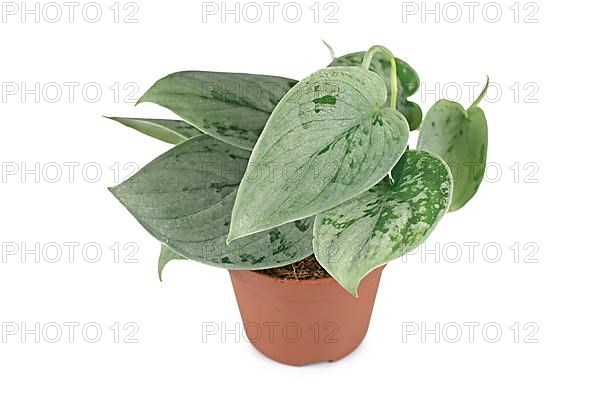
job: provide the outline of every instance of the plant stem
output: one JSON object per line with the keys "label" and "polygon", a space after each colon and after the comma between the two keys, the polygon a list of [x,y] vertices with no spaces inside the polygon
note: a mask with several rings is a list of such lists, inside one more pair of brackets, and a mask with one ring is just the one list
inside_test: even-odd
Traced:
{"label": "plant stem", "polygon": [[383,46],[375,45],[370,48],[365,54],[362,64],[362,68],[368,70],[371,63],[374,55],[378,52],[385,54],[388,58],[391,66],[390,71],[390,90],[391,94],[390,101],[390,108],[396,109],[398,91],[397,72],[397,68],[395,58],[392,52]]}
{"label": "plant stem", "polygon": [[481,101],[484,97],[487,92],[489,85],[489,76],[487,76],[486,84],[485,85],[480,94],[469,108],[470,109],[477,107],[477,106]]}
{"label": "plant stem", "polygon": [[329,51],[332,61],[335,60],[336,57],[333,48],[324,40],[322,40],[322,43],[326,46]]}

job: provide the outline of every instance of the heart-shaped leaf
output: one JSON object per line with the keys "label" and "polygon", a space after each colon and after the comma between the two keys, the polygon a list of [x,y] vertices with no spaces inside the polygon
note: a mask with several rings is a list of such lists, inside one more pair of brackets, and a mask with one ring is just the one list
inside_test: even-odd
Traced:
{"label": "heart-shaped leaf", "polygon": [[332,209],[317,215],[315,221],[313,246],[317,260],[345,289],[355,296],[360,282],[370,271],[402,255],[420,245],[432,231],[449,206],[452,187],[452,179],[450,171],[444,161],[436,155],[422,150],[407,150],[392,172],[393,185],[387,177],[368,191]]}
{"label": "heart-shaped leaf", "polygon": [[167,108],[201,131],[220,140],[240,148],[251,150],[262,130],[272,110],[287,91],[298,82],[294,80],[280,77],[247,74],[193,71],[186,71],[172,74],[160,79],[139,99],[138,103],[149,102],[155,103]]}
{"label": "heart-shaped leaf", "polygon": [[[406,99],[418,91],[420,84],[420,80],[415,70],[407,63],[400,59],[395,58],[399,92],[398,95],[397,108],[406,118],[412,131],[418,128],[422,119],[422,112],[419,105]],[[390,74],[391,64],[389,58],[383,53],[376,53],[373,58],[369,68],[372,71],[378,74],[383,79],[388,90],[388,98],[390,93]],[[334,59],[329,66],[361,66],[365,52],[354,52]]]}
{"label": "heart-shaped leaf", "polygon": [[202,134],[199,130],[184,121],[177,120],[155,119],[134,118],[116,117],[107,117],[110,119],[121,123],[126,126],[137,130],[142,133],[168,143],[173,144],[178,144],[192,137]]}
{"label": "heart-shaped leaf", "polygon": [[164,244],[161,244],[161,251],[159,257],[158,266],[158,270],[159,278],[162,282],[162,274],[164,269],[169,262],[175,260],[184,260],[185,258],[175,252]]}
{"label": "heart-shaped leaf", "polygon": [[[476,193],[484,177],[487,153],[488,133],[487,121],[483,110],[476,106],[477,102],[473,106],[466,110],[458,103],[441,99],[428,111],[423,122],[418,141],[418,148],[427,150],[437,154],[444,159],[451,169],[454,180],[454,187],[450,211],[456,211],[465,205]],[[486,93],[484,89],[480,98]]]}
{"label": "heart-shaped leaf", "polygon": [[372,187],[392,169],[406,148],[409,131],[407,121],[398,111],[384,107],[387,92],[383,80],[376,74],[359,67],[332,67],[317,71],[293,87],[276,107],[254,149],[246,172],[240,185],[232,216],[232,223],[228,240],[232,240],[330,209]]}
{"label": "heart-shaped leaf", "polygon": [[312,219],[293,222],[266,232],[250,236],[227,246],[225,242],[230,223],[230,216],[239,183],[246,168],[250,153],[205,135],[201,135],[183,142],[151,162],[126,181],[110,190],[151,235],[183,257],[219,267],[239,269],[260,269],[290,264],[312,254]]}

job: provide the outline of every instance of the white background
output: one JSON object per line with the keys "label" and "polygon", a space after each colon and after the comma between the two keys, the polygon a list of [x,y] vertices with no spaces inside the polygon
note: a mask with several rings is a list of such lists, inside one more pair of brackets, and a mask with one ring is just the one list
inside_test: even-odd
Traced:
{"label": "white background", "polygon": [[[135,7],[120,3],[117,24],[112,1],[99,3],[103,13],[99,23],[85,21],[81,2],[69,23],[68,8],[59,2],[63,18],[54,24],[55,10],[46,8],[47,15],[27,15],[22,23],[23,4],[17,3],[17,15],[3,13],[0,25],[2,100],[0,104],[0,160],[4,173],[0,187],[0,241],[3,245],[0,272],[0,320],[4,329],[46,327],[46,335],[7,335],[0,343],[0,397],[8,399],[63,399],[322,398],[599,399],[598,291],[597,234],[597,101],[598,64],[596,54],[598,4],[590,1],[477,3],[471,21],[464,3],[438,4],[438,15],[422,15],[424,4],[377,0],[355,2],[337,0],[336,24],[323,22],[332,7],[321,1],[316,23],[313,1],[299,2],[303,14],[299,22],[286,21],[280,2],[271,23],[263,4],[263,18],[255,23],[203,13],[202,1],[138,2],[135,24],[122,21]],[[106,119],[102,115],[169,117],[171,113],[150,104],[134,107],[129,100],[138,98],[155,80],[171,72],[193,69],[271,74],[299,79],[329,63],[329,54],[320,39],[328,41],[339,55],[382,44],[413,66],[422,78],[422,89],[412,98],[426,110],[444,93],[454,98],[459,87],[463,106],[471,102],[467,84],[491,77],[490,101],[482,102],[489,123],[488,175],[477,196],[463,209],[444,218],[421,252],[392,263],[385,269],[367,339],[357,351],[339,362],[296,368],[278,364],[257,353],[250,344],[232,334],[202,339],[202,328],[208,323],[234,330],[240,318],[227,272],[191,262],[175,262],[165,270],[165,283],[158,282],[156,268],[159,246],[105,189],[126,177],[131,162],[140,167],[170,147]],[[462,338],[455,344],[451,328],[436,344],[435,335],[402,337],[409,325],[433,329],[438,322],[442,327],[463,326]],[[81,327],[88,322],[102,328],[102,338],[90,344]],[[484,336],[482,325],[497,323],[503,334],[495,344],[493,328]],[[126,343],[124,335],[137,325],[136,343]],[[464,323],[478,322],[472,344]],[[80,323],[70,344],[66,323]],[[55,324],[62,326],[63,338],[52,344]],[[72,260],[65,243],[75,242]],[[531,344],[524,337],[538,327]],[[475,242],[472,258],[465,243]],[[22,98],[22,85],[34,91]],[[68,83],[77,84],[70,100]],[[519,323],[519,336],[515,344],[515,323]],[[463,17],[455,23],[457,6]],[[58,101],[55,87],[64,89]],[[6,95],[16,85],[19,93]],[[98,261],[93,250],[103,250]],[[120,333],[115,344],[115,322]],[[503,12],[495,23],[497,8]],[[95,100],[97,86],[103,93]]]}

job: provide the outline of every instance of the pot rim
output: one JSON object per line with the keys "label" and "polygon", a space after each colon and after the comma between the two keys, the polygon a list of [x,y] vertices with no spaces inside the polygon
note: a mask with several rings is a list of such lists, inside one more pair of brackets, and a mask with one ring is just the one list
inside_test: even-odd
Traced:
{"label": "pot rim", "polygon": [[[320,278],[312,279],[284,279],[265,274],[260,272],[262,270],[244,270],[247,272],[251,272],[255,274],[255,276],[259,276],[273,281],[289,283],[298,284],[318,284],[333,281],[337,282],[332,276]],[[271,268],[267,268],[263,270],[270,269]]]}
{"label": "pot rim", "polygon": [[[283,279],[259,272],[263,270],[260,270],[229,269],[230,272],[251,272],[255,277],[282,283],[294,284],[311,285],[323,284],[332,282],[336,282],[339,286],[339,282],[335,278],[331,276],[322,278],[312,279]],[[382,264],[371,271],[370,273],[378,269],[386,266],[386,264]],[[264,270],[271,268],[265,268]]]}

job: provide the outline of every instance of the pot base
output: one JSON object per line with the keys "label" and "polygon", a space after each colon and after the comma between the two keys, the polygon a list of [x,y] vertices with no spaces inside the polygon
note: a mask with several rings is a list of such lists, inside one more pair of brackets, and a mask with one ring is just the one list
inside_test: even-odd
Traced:
{"label": "pot base", "polygon": [[229,271],[248,340],[262,353],[273,360],[289,365],[297,366],[326,361],[336,361],[346,356],[358,347],[366,335],[383,267],[382,266],[369,273],[360,284],[358,298],[354,297],[346,291],[332,278],[312,280],[282,280],[252,271],[233,270]]}

